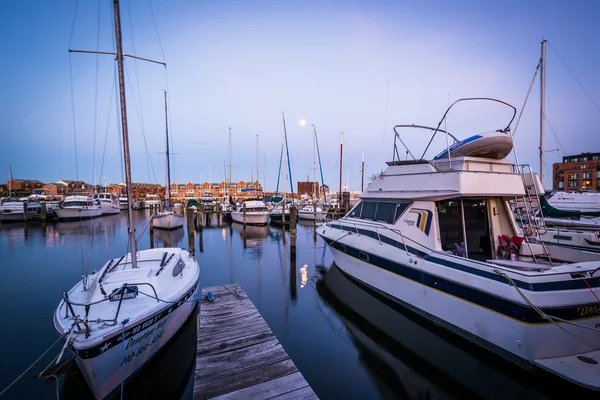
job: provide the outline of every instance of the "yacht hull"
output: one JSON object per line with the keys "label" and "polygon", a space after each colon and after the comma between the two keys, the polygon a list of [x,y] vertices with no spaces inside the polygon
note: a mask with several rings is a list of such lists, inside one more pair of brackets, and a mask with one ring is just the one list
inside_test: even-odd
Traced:
{"label": "yacht hull", "polygon": [[153,217],[153,224],[154,228],[168,230],[175,229],[183,227],[184,223],[184,217],[180,215],[176,214],[166,214],[162,215],[158,214]]}
{"label": "yacht hull", "polygon": [[[433,280],[432,285],[422,284],[407,276],[400,275],[374,265],[352,256],[341,250],[345,245],[338,244],[334,246],[332,240],[327,240],[336,264],[342,272],[393,301],[442,327],[459,335],[525,368],[532,368],[542,360],[552,360],[561,357],[574,357],[583,355],[600,362],[600,351],[590,353],[592,348],[570,338],[568,334],[551,323],[531,323],[508,317],[481,304],[465,300],[443,291],[449,285],[448,274],[443,278],[430,275],[428,279]],[[600,380],[597,376],[591,380],[585,377],[592,375],[597,365],[580,362],[579,370],[572,370],[570,375],[546,368],[560,376],[587,387],[600,391]],[[589,329],[572,326],[567,326],[570,332],[599,347],[600,340],[592,329],[600,320],[597,315],[588,319],[577,321]],[[405,253],[399,254],[395,252],[394,262],[403,264],[397,268],[413,269],[413,256]],[[463,284],[468,281],[473,285],[475,280],[464,276],[462,282],[458,278],[453,284],[463,290],[469,290]],[[382,245],[378,252],[384,258],[387,245]],[[420,270],[427,271],[428,267],[420,264],[424,262],[419,259]],[[570,291],[566,291],[561,294],[568,295]]]}
{"label": "yacht hull", "polygon": [[[270,217],[268,213],[246,213],[245,220],[246,225],[268,225]],[[244,216],[243,212],[231,211],[231,217],[234,222],[240,223],[244,223]]]}
{"label": "yacht hull", "polygon": [[105,202],[101,202],[101,209],[102,215],[110,215],[119,214],[120,212],[120,207],[116,204]]}
{"label": "yacht hull", "polygon": [[64,220],[75,220],[87,218],[93,218],[98,217],[102,215],[102,210],[99,206],[98,208],[58,208],[54,210],[55,213],[59,219]]}

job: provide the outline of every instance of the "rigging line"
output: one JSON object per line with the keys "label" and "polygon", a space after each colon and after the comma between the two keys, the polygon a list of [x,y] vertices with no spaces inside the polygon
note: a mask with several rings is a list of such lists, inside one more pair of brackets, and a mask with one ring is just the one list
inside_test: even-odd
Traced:
{"label": "rigging line", "polygon": [[[384,117],[383,137],[382,140],[381,162],[381,167],[383,167],[384,162],[384,158],[385,138],[387,122],[388,102],[389,85],[389,81],[387,81],[386,86],[385,108]],[[381,170],[381,172],[383,172],[383,168]]]}
{"label": "rigging line", "polygon": [[154,12],[150,0],[148,0],[148,2],[153,22],[159,45],[163,60],[163,62],[166,62],[166,59],[164,53],[161,39],[158,30]]}
{"label": "rigging line", "polygon": [[562,59],[558,53],[554,48],[550,42],[547,42],[551,49],[555,54],[559,60],[568,71],[578,84],[583,91],[598,110],[600,111],[600,107],[584,87],[571,70]]}
{"label": "rigging line", "polygon": [[69,48],[71,48],[74,34],[75,25],[78,12],[79,2],[79,0],[76,1],[76,2],[74,14],[71,28],[69,44]]}
{"label": "rigging line", "polygon": [[[139,103],[139,112],[141,116],[141,125],[145,131],[145,125],[144,120],[143,109],[142,98],[139,80],[139,76],[137,59],[134,57],[134,67],[136,80],[137,88]],[[127,2],[128,11],[128,15],[130,27],[132,46],[133,54],[137,54],[136,52],[132,21],[130,5],[131,1]],[[133,90],[133,85],[129,84],[131,85]],[[155,181],[156,183],[156,176]]]}
{"label": "rigging line", "polygon": [[[152,171],[152,176],[154,177],[154,181],[156,184],[156,176],[154,170],[153,165],[150,158],[150,153],[147,144],[144,125],[142,120],[140,114],[138,106],[136,99],[135,93],[133,90],[130,92],[133,99],[133,101],[141,128],[146,152],[146,157],[148,172],[148,180],[151,181],[150,170],[151,167]],[[127,67],[125,69],[125,74],[130,87],[133,89],[133,84],[132,86],[130,78]]]}
{"label": "rigging line", "polygon": [[[117,117],[117,122],[116,120],[117,127],[116,131],[118,136],[117,141],[119,144],[120,154],[124,154],[123,153],[122,132],[121,131],[122,127],[118,120],[119,120],[120,112],[119,96],[115,96],[115,101]],[[120,160],[121,182],[125,182],[124,171],[124,162],[123,157],[118,157]],[[114,73],[113,71],[114,76],[117,76],[117,63],[115,60],[114,67]],[[114,86],[115,94],[118,90],[117,87],[118,83],[116,79],[114,81]]]}
{"label": "rigging line", "polygon": [[[96,54],[95,73],[95,86],[94,107],[93,130],[93,141],[92,164],[92,182],[95,187],[96,184],[95,165],[96,151],[97,116],[98,100],[98,90],[99,68],[99,54]],[[101,9],[101,3],[102,2],[98,1],[97,20],[97,26],[96,51],[99,51],[100,31]],[[91,226],[90,229],[91,232]]]}
{"label": "rigging line", "polygon": [[113,75],[113,86],[112,86],[110,98],[109,103],[108,118],[106,128],[102,159],[100,173],[100,178],[102,178],[103,173],[103,169],[105,158],[107,142],[108,135],[110,126],[110,122],[112,107],[112,103],[114,92],[116,79],[116,75],[114,73]]}
{"label": "rigging line", "polygon": [[73,77],[72,68],[72,64],[71,53],[69,53],[69,66],[70,84],[71,98],[72,112],[73,134],[75,150],[76,177],[76,180],[79,181],[78,168],[78,158],[77,147],[76,124],[75,111],[74,90]]}
{"label": "rigging line", "polygon": [[555,130],[552,125],[549,121],[546,115],[544,115],[545,122],[547,123],[548,127],[550,127],[550,131],[551,131],[561,150],[565,155],[570,153],[567,153],[564,147],[560,141]]}

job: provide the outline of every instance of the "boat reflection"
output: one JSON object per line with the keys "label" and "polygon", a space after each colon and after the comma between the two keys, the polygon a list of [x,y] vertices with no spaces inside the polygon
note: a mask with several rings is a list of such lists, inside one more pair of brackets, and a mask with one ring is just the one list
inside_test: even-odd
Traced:
{"label": "boat reflection", "polygon": [[518,398],[537,399],[552,398],[555,393],[580,392],[580,388],[570,384],[557,382],[542,371],[532,374],[477,347],[464,339],[443,331],[427,321],[399,307],[377,292],[347,276],[334,265],[317,284],[317,290],[326,303],[338,313],[360,355],[361,362],[372,378],[382,398],[425,398],[430,399],[453,398],[478,398],[495,399]]}
{"label": "boat reflection", "polygon": [[[153,359],[145,365],[143,369],[126,383],[124,389],[124,398],[133,399],[187,399],[193,397],[193,381],[195,366],[197,339],[197,326],[198,306],[169,343],[155,355]],[[60,399],[93,399],[94,397],[75,363],[71,363],[71,369],[66,373]],[[120,393],[116,393],[113,397],[118,398]]]}
{"label": "boat reflection", "polygon": [[258,260],[263,256],[265,239],[272,235],[271,228],[268,226],[255,226],[247,225],[245,230],[242,224],[232,223],[231,226],[232,232],[236,232],[240,237],[242,239],[244,251],[249,250],[249,255],[251,259]]}
{"label": "boat reflection", "polygon": [[173,230],[154,229],[153,236],[156,246],[157,247],[181,247],[181,241],[184,236],[184,229],[185,228],[181,227]]}

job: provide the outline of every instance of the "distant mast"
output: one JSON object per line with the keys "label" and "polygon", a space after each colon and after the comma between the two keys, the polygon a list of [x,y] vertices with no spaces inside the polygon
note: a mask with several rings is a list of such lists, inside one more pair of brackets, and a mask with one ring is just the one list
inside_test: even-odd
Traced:
{"label": "distant mast", "polygon": [[316,137],[317,136],[313,135],[313,203],[316,203],[317,199],[317,188],[316,169]]}
{"label": "distant mast", "polygon": [[338,198],[340,205],[342,201],[342,189],[343,171],[342,166],[343,168],[343,161],[342,163],[343,157],[343,132],[341,132],[340,135],[340,168],[339,189],[339,194]]}
{"label": "distant mast", "polygon": [[167,191],[167,207],[171,207],[170,173],[170,167],[169,148],[168,125],[168,120],[167,97],[167,93],[165,89],[164,91],[165,119],[165,124],[166,146],[166,169]]}
{"label": "distant mast", "polygon": [[229,127],[229,167],[228,182],[228,186],[227,190],[230,197],[231,195],[231,191],[232,171],[232,142],[231,131],[231,127]]}
{"label": "distant mast", "polygon": [[361,194],[364,190],[364,182],[365,166],[364,155],[364,151],[362,154],[362,158],[361,175]]}
{"label": "distant mast", "polygon": [[545,187],[544,176],[544,152],[545,118],[545,97],[546,75],[546,40],[541,41],[541,57],[540,62],[541,66],[540,77],[541,87],[540,94],[541,98],[540,117],[540,146],[539,148],[540,152],[539,154],[540,158],[540,178],[543,187]]}
{"label": "distant mast", "polygon": [[259,137],[260,136],[256,135],[256,180],[254,185],[255,189],[258,189],[259,179],[259,158],[258,154],[259,146]]}

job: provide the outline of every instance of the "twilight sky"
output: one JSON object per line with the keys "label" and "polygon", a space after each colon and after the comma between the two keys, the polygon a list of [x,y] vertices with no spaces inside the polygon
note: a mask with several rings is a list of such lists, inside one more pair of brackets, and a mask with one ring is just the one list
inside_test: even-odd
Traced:
{"label": "twilight sky", "polygon": [[[546,187],[550,186],[551,165],[564,155],[588,151],[600,151],[600,48],[599,1],[454,0],[336,1],[121,0],[124,52],[167,62],[168,67],[126,59],[126,75],[133,181],[165,182],[163,89],[168,89],[174,157],[172,180],[180,183],[224,180],[224,162],[228,162],[228,127],[232,127],[233,179],[249,180],[256,167],[256,135],[259,135],[259,164],[261,183],[266,169],[267,189],[275,189],[282,136],[281,113],[285,111],[294,182],[313,175],[313,147],[311,123],[317,127],[326,184],[338,189],[340,131],[344,132],[344,184],[347,176],[351,190],[360,189],[360,160],[364,150],[368,174],[380,171],[384,162],[392,157],[393,125],[412,123],[436,126],[450,101],[463,97],[494,97],[513,104],[520,111],[540,55],[540,40],[547,39],[546,149],[561,149],[546,154]],[[122,181],[122,156],[115,109],[114,57],[67,53],[69,49],[113,51],[112,1],[80,1],[73,26],[76,1],[3,1],[0,15],[1,75],[2,82],[0,168],[6,170],[11,163],[14,177],[47,182],[75,178],[97,183]],[[496,105],[470,104],[452,110],[446,128],[461,140],[475,133],[503,128],[511,117],[507,109]],[[539,118],[539,74],[515,137],[520,163],[531,163],[538,172]],[[419,131],[406,131],[412,152],[420,154],[430,137]],[[446,146],[441,137],[427,155],[433,156]],[[73,120],[77,143],[76,164]],[[386,116],[386,84],[389,90]]]}

